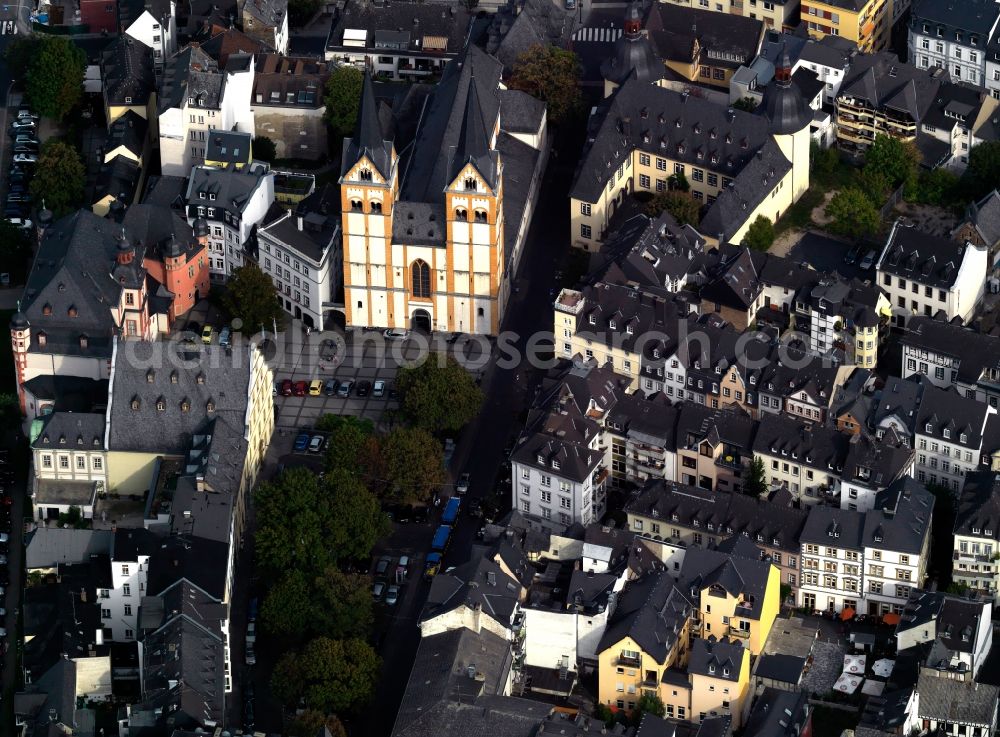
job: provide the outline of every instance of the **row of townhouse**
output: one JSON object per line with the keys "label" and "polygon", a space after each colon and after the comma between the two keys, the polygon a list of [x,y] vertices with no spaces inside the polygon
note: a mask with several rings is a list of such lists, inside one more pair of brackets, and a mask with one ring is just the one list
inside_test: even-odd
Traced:
{"label": "row of townhouse", "polygon": [[949,71],[956,82],[961,81],[988,89],[994,98],[1000,98],[1000,61],[997,57],[997,51],[1000,46],[1000,30],[997,26],[1000,19],[1000,11],[995,4],[986,0],[971,0],[958,4],[950,4],[935,0],[919,0],[913,4],[908,31],[908,55],[918,67],[936,66]]}
{"label": "row of townhouse", "polygon": [[996,408],[1000,402],[1000,338],[946,322],[924,317],[918,317],[911,320],[902,338],[901,376],[905,378],[916,375],[924,376],[934,386],[953,389],[959,394]]}
{"label": "row of townhouse", "polygon": [[[547,529],[564,529],[574,523],[588,524],[603,517],[609,487],[660,479],[718,492],[743,491],[752,459],[758,458],[764,467],[764,480],[770,489],[782,489],[798,504],[834,503],[850,510],[871,510],[877,494],[902,477],[915,473],[919,440],[895,427],[881,428],[881,437],[875,438],[877,427],[864,415],[852,430],[834,425],[833,417],[817,411],[814,422],[808,422],[800,403],[791,403],[792,411],[759,413],[756,418],[736,404],[718,408],[694,400],[670,404],[661,393],[647,397],[632,391],[629,379],[604,366],[579,358],[562,362],[548,374],[512,456],[512,505]],[[849,383],[857,396],[873,403],[875,395],[864,395],[869,373],[859,369],[861,376]],[[932,457],[943,460],[945,452],[935,440]],[[953,471],[965,456],[961,455],[947,467]],[[923,453],[920,468],[931,463]]]}
{"label": "row of townhouse", "polygon": [[839,611],[847,607],[874,614],[900,611],[913,587],[924,583],[934,497],[910,477],[901,477],[876,496],[874,507],[865,512],[817,505],[803,509],[792,506],[787,497],[775,496],[769,501],[731,492],[711,492],[674,482],[652,481],[626,504],[629,528],[633,533],[687,548],[713,547],[730,538],[743,538],[757,548],[757,556],[775,566],[782,586],[787,587],[787,598],[803,608]]}

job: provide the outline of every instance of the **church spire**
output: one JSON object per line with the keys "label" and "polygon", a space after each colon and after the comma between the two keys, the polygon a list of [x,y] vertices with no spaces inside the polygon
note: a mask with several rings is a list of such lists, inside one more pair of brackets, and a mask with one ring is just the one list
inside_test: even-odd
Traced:
{"label": "church spire", "polygon": [[483,115],[474,75],[470,74],[461,131],[455,155],[453,177],[458,175],[460,171],[467,163],[471,163],[492,188],[496,186],[496,173],[495,158],[491,149],[490,141]]}
{"label": "church spire", "polygon": [[362,91],[354,134],[344,148],[345,154],[343,165],[344,173],[363,156],[367,157],[379,172],[383,178],[388,178],[391,166],[390,143],[386,140],[378,114],[373,85],[370,74],[365,70]]}

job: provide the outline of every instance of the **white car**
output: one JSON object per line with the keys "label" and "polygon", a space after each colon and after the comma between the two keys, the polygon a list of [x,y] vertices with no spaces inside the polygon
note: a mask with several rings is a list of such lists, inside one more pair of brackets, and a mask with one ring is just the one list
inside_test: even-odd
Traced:
{"label": "white car", "polygon": [[6,218],[8,222],[17,227],[27,230],[33,228],[33,222],[29,219],[25,219],[17,217]]}
{"label": "white car", "polygon": [[470,484],[470,473],[462,473],[456,485],[456,490],[459,495],[464,495],[468,492]]}
{"label": "white car", "polygon": [[386,384],[384,380],[379,379],[374,381],[372,389],[372,396],[378,398],[383,397],[386,389]]}
{"label": "white car", "polygon": [[389,340],[405,340],[409,337],[410,331],[397,329],[388,329],[384,331],[384,337]]}
{"label": "white car", "polygon": [[385,600],[386,604],[390,606],[394,606],[398,602],[399,594],[399,586],[395,585],[390,585],[388,588]]}
{"label": "white car", "polygon": [[17,153],[13,158],[14,163],[37,163],[38,159],[37,155],[29,153]]}

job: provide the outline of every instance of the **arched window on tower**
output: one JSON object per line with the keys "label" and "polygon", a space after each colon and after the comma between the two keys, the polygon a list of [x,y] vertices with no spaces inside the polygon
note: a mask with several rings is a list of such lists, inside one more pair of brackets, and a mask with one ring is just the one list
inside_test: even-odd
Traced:
{"label": "arched window on tower", "polygon": [[464,182],[464,187],[466,190],[477,191],[477,180],[473,177],[467,177]]}
{"label": "arched window on tower", "polygon": [[468,221],[468,214],[466,209],[460,207],[455,209],[455,219],[459,221]]}
{"label": "arched window on tower", "polygon": [[361,200],[351,200],[351,210],[355,212],[363,212],[363,204]]}
{"label": "arched window on tower", "polygon": [[364,168],[359,171],[359,179],[362,181],[368,181],[368,182],[372,181],[372,172],[368,169]]}
{"label": "arched window on tower", "polygon": [[370,212],[373,214],[382,214],[382,206],[381,202],[373,201],[370,204]]}
{"label": "arched window on tower", "polygon": [[428,264],[421,260],[417,260],[411,266],[411,293],[413,297],[420,298],[430,298],[431,294],[430,277],[430,269]]}
{"label": "arched window on tower", "polygon": [[488,223],[488,216],[486,211],[478,209],[474,211],[474,219],[476,223]]}

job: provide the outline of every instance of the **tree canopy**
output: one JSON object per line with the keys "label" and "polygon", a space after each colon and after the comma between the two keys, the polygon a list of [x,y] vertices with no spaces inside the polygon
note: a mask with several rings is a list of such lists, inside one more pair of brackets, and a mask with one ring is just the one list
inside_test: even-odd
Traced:
{"label": "tree canopy", "polygon": [[85,180],[85,168],[77,150],[68,144],[54,139],[43,144],[34,176],[29,187],[32,196],[41,206],[43,199],[45,205],[57,218],[74,210],[83,203]]}
{"label": "tree canopy", "polygon": [[446,480],[442,444],[425,429],[400,426],[395,428],[382,438],[380,444],[380,457],[382,461],[380,491],[375,492],[384,500],[396,502],[429,502],[433,494]]}
{"label": "tree canopy", "polygon": [[770,219],[763,215],[758,215],[758,217],[752,222],[745,235],[741,244],[752,250],[763,251],[767,251],[773,243],[775,235],[773,224]]}
{"label": "tree canopy", "polygon": [[271,679],[272,692],[287,705],[296,703],[300,697],[304,698],[306,707],[326,714],[331,712],[342,713],[354,711],[368,703],[372,697],[380,666],[380,659],[373,649],[363,640],[356,638],[342,640],[320,637],[308,643],[301,651],[288,653],[278,662]]}
{"label": "tree canopy", "polygon": [[582,100],[579,84],[582,73],[582,67],[576,53],[551,45],[536,44],[517,57],[507,87],[523,91],[536,98],[546,102],[548,119],[557,124],[566,121],[580,109]]}
{"label": "tree canopy", "polygon": [[403,416],[413,425],[434,433],[459,430],[478,414],[483,401],[483,394],[469,373],[453,358],[448,356],[443,366],[439,366],[435,356],[431,356],[419,366],[403,367],[398,371],[396,384],[400,395],[400,406]]}
{"label": "tree canopy", "polygon": [[326,118],[337,138],[343,138],[353,134],[357,118],[363,83],[363,72],[351,66],[339,66],[332,72],[325,86],[325,92]]}
{"label": "tree canopy", "polygon": [[312,17],[322,7],[322,0],[289,0],[288,4],[289,20],[293,26],[299,27],[307,23]]}
{"label": "tree canopy", "polygon": [[242,328],[250,334],[261,328],[270,329],[275,322],[283,323],[284,313],[277,299],[274,284],[269,276],[253,263],[249,263],[234,270],[223,296],[223,304],[233,318],[238,318],[242,323]]}
{"label": "tree canopy", "polygon": [[273,163],[277,156],[275,143],[271,138],[264,136],[258,136],[253,139],[252,145],[253,157],[269,163]]}
{"label": "tree canopy", "polygon": [[374,544],[387,530],[388,522],[381,510],[377,500],[360,481],[342,470],[330,473],[321,481],[307,468],[291,468],[275,480],[258,485],[254,497],[259,524],[255,539],[258,563],[274,575],[293,568],[305,571],[324,571],[339,560],[361,559],[367,556]]}
{"label": "tree canopy", "polygon": [[379,461],[378,439],[375,434],[374,426],[370,420],[349,416],[328,415],[322,416],[315,429],[329,433],[326,449],[326,468],[327,472],[340,471],[348,472],[367,484]]}
{"label": "tree canopy", "polygon": [[646,213],[652,217],[657,217],[664,211],[669,212],[680,225],[689,224],[697,226],[700,221],[700,207],[698,203],[689,193],[678,189],[657,193],[646,205]]}
{"label": "tree canopy", "polygon": [[871,199],[861,190],[856,187],[847,187],[837,192],[831,199],[825,210],[825,214],[832,219],[828,228],[836,234],[849,238],[856,239],[866,235],[874,235],[880,227],[880,217],[878,209],[873,205]]}
{"label": "tree canopy", "polygon": [[339,637],[367,637],[373,622],[371,580],[367,576],[345,573],[331,566],[324,571],[315,575],[296,569],[285,571],[264,598],[260,613],[262,628],[286,642],[298,644],[312,637],[335,634]]}
{"label": "tree canopy", "polygon": [[754,455],[747,470],[746,481],[743,487],[744,494],[756,497],[762,497],[767,491],[767,486],[764,462],[761,457]]}
{"label": "tree canopy", "polygon": [[884,176],[888,182],[889,188],[894,189],[901,184],[911,186],[916,179],[920,156],[914,143],[901,140],[897,138],[879,133],[872,144],[865,153],[864,170],[877,172]]}
{"label": "tree canopy", "polygon": [[40,35],[30,40],[30,46],[23,46],[13,52],[17,65],[24,65],[25,95],[30,105],[38,114],[60,121],[81,101],[86,64],[86,54],[67,38],[51,35]]}
{"label": "tree canopy", "polygon": [[1000,141],[987,141],[977,145],[970,150],[968,164],[962,178],[962,184],[969,198],[977,201],[996,188],[1000,187]]}

